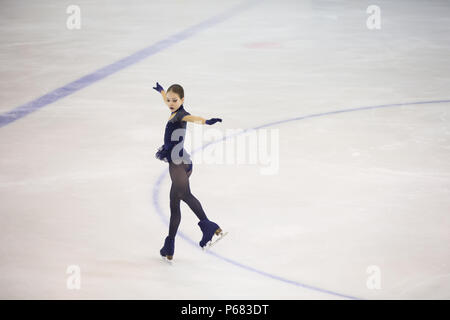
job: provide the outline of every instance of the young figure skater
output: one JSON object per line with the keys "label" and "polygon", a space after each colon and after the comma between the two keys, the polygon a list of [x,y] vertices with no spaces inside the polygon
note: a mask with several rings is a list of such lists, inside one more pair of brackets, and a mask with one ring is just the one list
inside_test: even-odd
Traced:
{"label": "young figure skater", "polygon": [[184,90],[180,85],[176,84],[170,86],[166,93],[161,85],[157,82],[153,88],[161,94],[171,113],[165,129],[164,140],[164,144],[158,150],[156,154],[156,158],[169,163],[169,171],[172,183],[170,193],[170,213],[169,234],[165,239],[163,248],[160,251],[161,256],[171,260],[173,259],[175,237],[181,220],[180,201],[183,200],[197,216],[200,221],[198,224],[203,234],[202,238],[199,244],[202,248],[212,239],[214,235],[222,236],[222,230],[216,223],[209,221],[198,199],[191,193],[189,185],[189,178],[192,172],[193,165],[189,155],[183,148],[185,134],[187,122],[191,122],[210,125],[223,121],[218,118],[214,118],[207,120],[201,117],[191,115],[184,108]]}

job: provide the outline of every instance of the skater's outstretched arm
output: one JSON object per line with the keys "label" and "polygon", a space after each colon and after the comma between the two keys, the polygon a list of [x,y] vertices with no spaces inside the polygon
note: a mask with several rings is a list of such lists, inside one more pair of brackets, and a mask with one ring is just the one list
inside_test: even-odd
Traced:
{"label": "skater's outstretched arm", "polygon": [[182,121],[192,122],[200,124],[206,124],[211,125],[217,122],[222,122],[222,119],[216,118],[214,118],[207,120],[201,117],[197,116],[189,115],[187,115],[182,118]]}
{"label": "skater's outstretched arm", "polygon": [[205,124],[206,120],[206,119],[203,118],[198,116],[191,115],[187,115],[183,117],[182,120],[183,121],[191,122],[201,124]]}
{"label": "skater's outstretched arm", "polygon": [[166,94],[162,86],[157,82],[156,85],[157,86],[152,88],[159,92],[162,96],[163,99],[167,106],[168,104],[168,100],[167,102]]}

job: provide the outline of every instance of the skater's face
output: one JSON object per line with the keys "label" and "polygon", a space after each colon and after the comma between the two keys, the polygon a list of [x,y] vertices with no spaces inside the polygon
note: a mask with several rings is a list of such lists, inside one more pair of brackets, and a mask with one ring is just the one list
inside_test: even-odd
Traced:
{"label": "skater's face", "polygon": [[171,91],[169,91],[168,93],[167,91],[166,97],[169,108],[171,111],[172,112],[176,111],[184,102],[184,98],[182,99],[180,99],[179,95]]}

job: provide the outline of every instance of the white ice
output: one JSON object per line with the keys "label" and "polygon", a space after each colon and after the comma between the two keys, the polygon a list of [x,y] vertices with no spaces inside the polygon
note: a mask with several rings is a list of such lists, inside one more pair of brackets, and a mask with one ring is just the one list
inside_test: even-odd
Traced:
{"label": "white ice", "polygon": [[[298,117],[360,107],[450,99],[450,3],[446,1],[375,1],[381,10],[381,29],[368,30],[366,10],[374,1],[253,1],[248,7],[139,62],[5,126],[0,129],[0,299],[346,299],[333,293],[364,299],[450,299],[450,103],[415,104],[326,115],[272,125],[264,130],[279,129],[279,171],[272,175],[262,175],[258,164],[195,164],[190,181],[192,193],[199,199],[208,217],[230,233],[210,251],[235,263],[207,254],[181,237],[177,237],[173,266],[163,263],[158,255],[168,229],[157,208],[168,218],[170,178],[166,175],[154,200],[155,185],[168,166],[153,156],[162,143],[164,126],[170,113],[153,87],[157,81],[165,87],[177,82],[185,87],[185,108],[193,115],[222,118],[224,122],[214,125],[216,130],[245,129]],[[66,28],[68,1],[30,1],[4,0],[0,12],[0,115],[145,48],[246,2],[236,1],[117,1],[75,1],[81,10],[81,30]],[[180,232],[196,242],[202,237],[195,216],[183,202]],[[73,276],[66,271],[73,265],[80,267],[80,289],[67,288]],[[297,285],[259,273],[255,270],[313,288]],[[375,278],[381,287],[367,286]]]}

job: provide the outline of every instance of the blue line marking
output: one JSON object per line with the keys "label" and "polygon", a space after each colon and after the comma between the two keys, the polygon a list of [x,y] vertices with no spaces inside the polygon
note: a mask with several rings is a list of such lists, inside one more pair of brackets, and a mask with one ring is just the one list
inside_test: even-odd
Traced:
{"label": "blue line marking", "polygon": [[141,50],[116,62],[97,70],[72,82],[54,90],[30,102],[24,104],[6,113],[0,114],[0,128],[20,119],[37,110],[76,92],[142,60],[186,39],[205,29],[209,28],[223,21],[261,1],[262,0],[254,0],[242,3],[224,12],[186,29]]}
{"label": "blue line marking", "polygon": [[[312,118],[325,116],[342,113],[359,111],[384,108],[390,107],[429,104],[450,103],[450,100],[436,100],[434,101],[425,101],[404,103],[377,105],[338,110],[299,117],[282,120],[262,125],[252,128],[244,130],[241,132],[230,135],[216,141],[210,142],[195,150],[190,154],[194,155],[199,150],[205,149],[207,146],[225,141],[225,140],[238,135],[243,134],[251,130],[256,130],[262,128],[290,122]],[[246,265],[213,252],[214,251],[205,252],[213,256],[240,268],[256,273],[269,278],[300,287],[344,298],[356,300],[362,300],[361,298],[339,293],[305,284],[285,278],[266,272],[257,269]],[[159,204],[160,185],[168,174],[169,170],[165,169],[158,178],[153,189],[153,204],[162,221],[168,226],[169,224],[168,218],[165,216]],[[200,250],[199,244],[179,231],[177,235],[192,245]]]}

